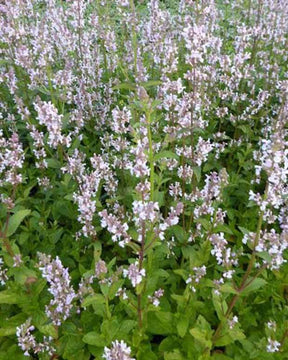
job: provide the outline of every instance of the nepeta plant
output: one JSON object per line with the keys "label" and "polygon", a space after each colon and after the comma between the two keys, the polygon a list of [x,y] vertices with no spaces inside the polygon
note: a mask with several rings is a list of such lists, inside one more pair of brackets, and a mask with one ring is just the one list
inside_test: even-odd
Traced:
{"label": "nepeta plant", "polygon": [[0,328],[0,360],[4,359],[127,360],[283,359],[288,356],[287,285],[288,209],[287,59],[288,9],[286,0],[191,1],[127,0],[12,0],[0,3]]}

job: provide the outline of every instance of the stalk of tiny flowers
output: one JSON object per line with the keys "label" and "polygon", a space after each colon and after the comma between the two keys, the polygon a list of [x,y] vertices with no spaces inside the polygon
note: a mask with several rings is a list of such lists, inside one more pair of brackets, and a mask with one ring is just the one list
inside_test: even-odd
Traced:
{"label": "stalk of tiny flowers", "polygon": [[134,0],[129,0],[132,14],[132,44],[134,55],[134,66],[135,78],[137,78],[137,56],[138,46],[137,42],[136,23],[136,14]]}
{"label": "stalk of tiny flowers", "polygon": [[[251,284],[252,284],[255,279],[265,270],[268,264],[264,264],[257,272],[252,278],[251,280],[247,281],[253,269],[255,263],[256,257],[256,248],[258,244],[263,221],[263,213],[264,212],[260,211],[258,221],[255,239],[254,238],[253,248],[249,263],[246,271],[239,287],[235,289],[238,292],[233,297],[231,301],[225,314],[225,320],[228,319],[242,292]],[[223,321],[219,323],[219,324],[212,338],[212,342],[215,346],[215,342],[219,339],[223,325]],[[263,197],[266,198],[268,190],[268,182],[266,185],[265,193]]]}
{"label": "stalk of tiny flowers", "polygon": [[77,17],[78,27],[78,42],[80,57],[81,63],[83,62],[83,58],[82,41],[82,35],[81,18],[81,10],[80,5],[81,7],[80,0],[78,0],[77,3],[77,13],[78,19]]}
{"label": "stalk of tiny flowers", "polygon": [[151,111],[149,108],[146,112],[147,125],[149,144],[149,154],[150,174],[150,200],[153,201],[154,193],[154,165],[153,146],[152,140],[151,123]]}
{"label": "stalk of tiny flowers", "polygon": [[[146,228],[145,221],[142,221],[141,228],[141,246],[139,254],[139,272],[141,272],[143,265],[144,256],[145,248],[145,242]],[[137,303],[138,323],[139,327],[141,330],[143,323],[142,302],[142,295],[143,289],[141,286],[141,290],[137,295]]]}

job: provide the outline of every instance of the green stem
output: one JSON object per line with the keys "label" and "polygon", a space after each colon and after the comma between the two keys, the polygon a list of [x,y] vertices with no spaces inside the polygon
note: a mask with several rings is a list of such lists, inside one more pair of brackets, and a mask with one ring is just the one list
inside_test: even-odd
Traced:
{"label": "green stem", "polygon": [[106,295],[105,300],[106,314],[108,319],[111,319],[111,313],[109,307],[109,301],[107,296]]}
{"label": "green stem", "polygon": [[135,79],[137,76],[137,49],[138,47],[136,29],[136,14],[134,0],[130,0],[130,6],[132,13],[132,44],[134,56],[134,65]]}
{"label": "green stem", "polygon": [[[253,251],[246,271],[243,278],[240,287],[237,289],[239,294],[235,294],[231,301],[225,314],[226,321],[229,317],[241,294],[245,289],[249,285],[257,278],[266,267],[268,265],[263,266],[255,275],[251,280],[247,281],[250,274],[254,266],[256,258],[256,252],[255,250],[258,244],[260,238],[260,234],[263,221],[263,213],[261,210],[259,217],[257,227],[256,234],[253,245]],[[223,321],[219,323],[219,324],[213,336],[212,340],[213,344],[218,340],[220,336],[219,336],[223,326]],[[265,190],[264,199],[266,198],[268,189],[268,183]]]}
{"label": "green stem", "polygon": [[150,200],[153,201],[154,195],[154,165],[153,146],[152,140],[151,123],[151,115],[149,110],[148,112],[147,110],[146,115],[148,130],[149,150],[149,154],[150,172]]}

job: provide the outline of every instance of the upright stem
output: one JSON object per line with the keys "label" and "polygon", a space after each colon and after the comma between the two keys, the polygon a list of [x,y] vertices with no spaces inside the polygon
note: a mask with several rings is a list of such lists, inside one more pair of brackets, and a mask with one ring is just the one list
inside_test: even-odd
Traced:
{"label": "upright stem", "polygon": [[136,25],[136,14],[134,0],[130,0],[130,6],[132,13],[132,43],[134,55],[134,65],[135,79],[137,76],[137,50],[138,46],[137,42]]}
{"label": "upright stem", "polygon": [[77,4],[78,6],[77,5],[78,15],[78,42],[79,50],[80,54],[81,62],[83,62],[83,54],[81,40],[82,36],[81,27],[81,15],[80,4],[80,0],[78,0]]}
{"label": "upright stem", "polygon": [[[255,276],[251,280],[247,282],[249,276],[252,270],[255,263],[256,256],[256,252],[255,250],[258,244],[263,220],[263,213],[261,210],[259,217],[257,227],[256,234],[253,245],[253,250],[248,266],[241,283],[239,288],[237,289],[239,294],[235,294],[231,301],[225,314],[225,319],[228,319],[241,294],[246,287],[251,284],[266,267],[268,265],[264,264],[266,265],[260,269]],[[221,321],[218,326],[213,336],[212,341],[214,345],[218,339],[223,326],[223,321]],[[268,190],[268,186],[266,186],[264,197],[265,198]]]}
{"label": "upright stem", "polygon": [[149,153],[150,173],[150,200],[153,201],[154,193],[154,165],[153,146],[152,138],[151,125],[151,117],[150,110],[146,112],[146,116],[148,131],[149,149]]}
{"label": "upright stem", "polygon": [[[145,240],[146,228],[145,223],[146,222],[142,221],[141,238],[141,246],[139,254],[139,273],[142,269],[143,265],[144,254],[145,248]],[[141,330],[142,326],[143,317],[142,310],[142,292],[140,292],[137,296],[137,305],[138,321],[139,327]]]}

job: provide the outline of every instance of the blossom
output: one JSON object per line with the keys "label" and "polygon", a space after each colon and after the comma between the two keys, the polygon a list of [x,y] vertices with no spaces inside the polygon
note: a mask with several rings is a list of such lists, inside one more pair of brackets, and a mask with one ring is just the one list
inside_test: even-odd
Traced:
{"label": "blossom", "polygon": [[141,283],[142,279],[145,275],[146,274],[145,269],[139,269],[139,264],[137,260],[135,263],[131,264],[128,268],[123,270],[123,275],[126,279],[127,276],[128,278],[131,282],[134,288],[135,287]]}
{"label": "blossom", "polygon": [[274,353],[274,352],[278,352],[280,348],[281,344],[281,343],[276,340],[272,340],[269,336],[268,341],[268,343],[266,348],[267,352]]}
{"label": "blossom", "polygon": [[112,342],[112,346],[110,349],[106,347],[104,349],[104,353],[102,357],[106,360],[135,360],[135,358],[131,358],[130,353],[131,355],[131,348],[122,340],[120,341],[116,340]]}
{"label": "blossom", "polygon": [[35,328],[31,323],[31,318],[30,318],[24,323],[16,328],[16,335],[18,340],[18,344],[20,348],[24,351],[24,355],[26,356],[30,356],[29,352],[31,351],[36,354],[39,353],[48,353],[51,357],[56,350],[53,347],[51,343],[53,339],[52,337],[44,337],[44,341],[40,343],[36,340],[35,336],[30,333],[35,330]]}
{"label": "blossom", "polygon": [[5,285],[8,279],[7,273],[8,269],[3,267],[4,262],[3,261],[2,257],[0,257],[0,283],[3,287]]}
{"label": "blossom", "polygon": [[53,296],[53,298],[48,306],[46,306],[46,312],[47,316],[51,319],[53,324],[59,327],[63,321],[67,319],[70,315],[73,306],[72,302],[76,296],[74,291],[70,284],[71,279],[68,272],[68,269],[63,267],[62,263],[58,256],[53,261],[50,255],[40,253],[38,254],[39,260],[38,266],[41,272],[43,277],[47,280],[50,286],[48,290]]}
{"label": "blossom", "polygon": [[154,296],[148,296],[148,298],[153,305],[157,307],[160,305],[160,300],[159,300],[164,294],[164,290],[160,288],[161,289],[156,290],[153,295]]}

